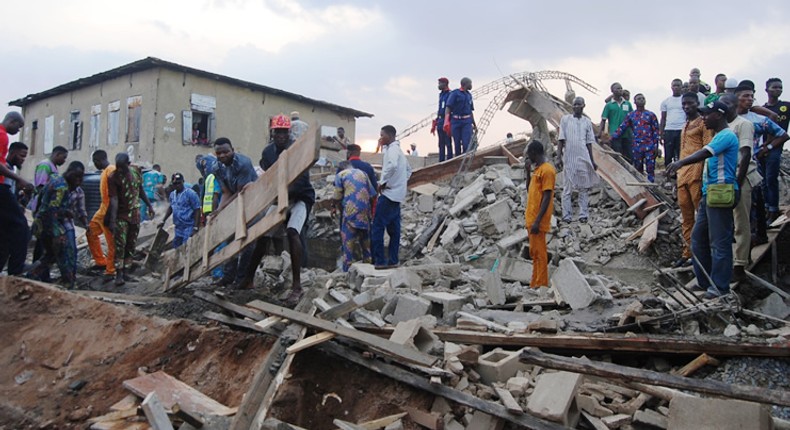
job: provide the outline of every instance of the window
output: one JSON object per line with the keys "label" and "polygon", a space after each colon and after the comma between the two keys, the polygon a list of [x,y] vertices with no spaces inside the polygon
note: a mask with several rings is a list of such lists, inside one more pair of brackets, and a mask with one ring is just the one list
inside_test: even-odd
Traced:
{"label": "window", "polygon": [[89,147],[93,149],[98,148],[99,146],[100,125],[101,119],[101,104],[97,105],[93,105],[91,108],[90,126]]}
{"label": "window", "polygon": [[108,129],[107,144],[111,146],[118,145],[119,141],[119,137],[120,105],[120,100],[108,103]]}
{"label": "window", "polygon": [[185,145],[196,145],[209,146],[215,137],[215,115],[216,101],[215,97],[202,95],[193,93],[191,96],[191,110],[186,110],[182,112],[182,130],[183,138],[182,140]]}
{"label": "window", "polygon": [[142,96],[131,96],[127,100],[127,125],[126,142],[131,143],[139,142],[140,138],[140,128],[142,108]]}
{"label": "window", "polygon": [[70,117],[70,134],[71,150],[81,150],[82,144],[82,123],[80,120],[80,111],[72,111]]}
{"label": "window", "polygon": [[52,152],[54,145],[54,117],[55,116],[51,115],[45,118],[44,144],[44,154],[49,154]]}
{"label": "window", "polygon": [[34,120],[33,122],[32,120],[30,141],[29,150],[28,154],[31,155],[35,154],[36,140],[38,125],[38,120]]}

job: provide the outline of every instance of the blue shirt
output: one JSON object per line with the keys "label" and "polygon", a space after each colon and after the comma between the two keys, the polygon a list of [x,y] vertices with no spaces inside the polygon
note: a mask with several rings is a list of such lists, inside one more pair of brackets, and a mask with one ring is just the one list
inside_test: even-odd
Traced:
{"label": "blue shirt", "polygon": [[753,123],[754,127],[753,157],[756,161],[757,153],[765,143],[763,137],[767,135],[772,136],[779,136],[784,135],[786,131],[768,117],[760,115],[750,111],[740,116]]}
{"label": "blue shirt", "polygon": [[155,170],[151,170],[146,172],[142,176],[143,188],[148,198],[152,200],[155,199],[156,193],[156,189],[157,185],[164,184],[166,179],[165,175]]}
{"label": "blue shirt", "polygon": [[175,190],[170,193],[169,199],[172,210],[174,225],[179,228],[194,227],[195,216],[194,214],[195,210],[199,210],[201,206],[200,200],[197,194],[191,188],[185,188],[181,193],[177,193]]}
{"label": "blue shirt", "polygon": [[711,152],[712,156],[707,159],[705,169],[702,192],[706,195],[708,184],[734,184],[736,189],[740,189],[736,180],[736,171],[738,158],[739,144],[738,138],[732,130],[728,129],[724,129],[716,134],[710,143],[703,148]]}
{"label": "blue shirt", "polygon": [[439,95],[438,111],[437,116],[437,124],[443,124],[444,120],[446,107],[448,98],[449,98],[450,93],[449,89],[445,91],[441,91]]}
{"label": "blue shirt", "polygon": [[[456,89],[451,91],[447,99],[446,107],[450,108],[452,116],[464,116],[471,115],[474,109],[473,101],[471,93],[468,91],[463,91],[460,89]],[[457,118],[451,118],[451,120],[455,120]]]}
{"label": "blue shirt", "polygon": [[233,194],[238,192],[247,184],[255,181],[258,177],[249,157],[236,152],[232,162],[229,166],[219,161],[215,175],[224,187],[225,187]]}

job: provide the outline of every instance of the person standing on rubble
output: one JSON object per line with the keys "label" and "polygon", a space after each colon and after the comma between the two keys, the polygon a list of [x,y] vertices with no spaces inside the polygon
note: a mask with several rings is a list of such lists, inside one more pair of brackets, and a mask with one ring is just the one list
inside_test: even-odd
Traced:
{"label": "person standing on rubble", "polygon": [[[528,234],[530,257],[533,262],[533,272],[530,287],[537,288],[549,285],[548,268],[548,257],[546,239],[546,234],[551,230],[551,215],[553,211],[554,192],[556,177],[556,171],[553,166],[546,161],[543,143],[534,140],[527,147],[527,160],[525,160],[526,182],[528,190],[525,217],[525,226],[528,230]],[[530,173],[531,166],[534,165],[534,172]]]}
{"label": "person standing on rubble", "polygon": [[595,142],[595,135],[591,120],[583,114],[585,100],[581,97],[576,97],[573,101],[573,114],[564,115],[560,122],[558,142],[559,167],[564,170],[564,185],[562,195],[562,218],[563,222],[571,223],[573,214],[572,199],[573,190],[577,190],[579,194],[579,221],[585,224],[588,220],[589,189],[598,184],[597,166],[593,159],[592,146]]}
{"label": "person standing on rubble", "polygon": [[[380,132],[379,146],[383,149],[383,165],[378,188],[379,197],[371,230],[371,242],[374,267],[381,268],[396,267],[399,263],[399,250],[401,227],[401,210],[400,206],[407,194],[407,183],[412,171],[408,162],[400,147],[400,142],[395,139],[396,129],[391,125],[385,125]],[[388,253],[385,260],[384,245],[384,234],[385,228],[389,237]]]}
{"label": "person standing on rubble", "polygon": [[23,189],[29,191],[33,191],[33,185],[12,170],[7,163],[9,148],[9,135],[15,135],[24,125],[24,117],[18,112],[8,112],[0,125],[0,226],[0,271],[8,263],[7,271],[10,276],[23,274],[30,232],[24,213],[24,209],[20,206],[15,194],[11,190],[10,182],[13,181],[17,190]]}
{"label": "person standing on rubble", "polygon": [[115,245],[115,268],[116,272],[115,285],[120,286],[124,285],[126,281],[131,279],[128,272],[132,270],[135,250],[141,221],[140,206],[141,199],[146,204],[149,218],[153,219],[155,214],[151,202],[146,194],[142,184],[142,173],[139,167],[130,165],[129,154],[123,152],[116,155],[115,162],[116,169],[108,179],[108,194],[110,201],[109,208],[105,217],[105,225],[112,231]]}
{"label": "person standing on rubble", "polygon": [[635,111],[629,113],[617,129],[612,135],[612,140],[617,140],[623,137],[628,128],[633,129],[632,164],[641,173],[647,173],[647,180],[654,183],[655,177],[655,160],[660,138],[659,131],[659,124],[656,115],[652,112],[645,109],[646,99],[642,93],[634,95],[634,101],[637,107]]}
{"label": "person standing on rubble", "polygon": [[[109,178],[115,170],[115,166],[109,163],[106,151],[102,150],[96,150],[92,156],[92,160],[95,167],[101,171],[99,186],[101,198],[101,202],[99,208],[95,213],[89,223],[86,235],[90,252],[94,260],[94,267],[91,269],[104,269],[104,275],[105,281],[112,280],[115,276],[115,267],[114,263],[115,251],[114,239],[112,230],[105,225],[104,220],[110,203],[109,190]],[[100,237],[103,234],[107,245],[107,251],[106,256],[102,248]]]}
{"label": "person standing on rubble", "polygon": [[[733,252],[732,247],[734,223],[733,218],[733,208],[737,203],[739,195],[739,188],[736,178],[739,144],[737,136],[727,125],[728,106],[720,101],[716,101],[709,107],[703,107],[699,109],[706,127],[714,131],[715,135],[709,144],[689,156],[672,163],[667,168],[667,176],[677,172],[680,167],[705,161],[707,163],[703,181],[702,197],[692,235],[692,251],[695,275],[699,288],[706,290],[705,299],[711,299],[730,293],[729,284],[732,277]],[[708,203],[708,192],[715,187],[718,202]],[[730,199],[730,205],[725,201]]]}
{"label": "person standing on rubble", "polygon": [[[372,185],[374,190],[378,190],[378,182],[375,171],[371,164],[361,160],[361,146],[354,144],[348,146],[347,160],[353,168],[363,171],[367,176]],[[377,199],[377,195],[375,191],[372,195],[373,201],[371,210],[374,215]],[[340,172],[339,168],[336,173]]]}
{"label": "person standing on rubble", "polygon": [[472,135],[477,128],[473,112],[474,110],[473,98],[471,93],[472,87],[472,82],[469,77],[462,78],[460,88],[451,91],[447,99],[443,129],[446,134],[451,135],[454,144],[456,156],[466,153],[471,143]]}
{"label": "person standing on rubble", "polygon": [[444,127],[445,115],[447,100],[450,94],[449,85],[449,81],[445,76],[438,79],[439,98],[437,116],[432,123],[431,132],[432,136],[438,132],[439,162],[445,161],[453,158],[452,140],[451,135],[445,132]]}
{"label": "person standing on rubble", "polygon": [[[629,113],[633,111],[632,105],[623,95],[623,89],[621,83],[615,82],[610,87],[612,94],[612,100],[606,103],[602,113],[599,135],[599,140],[603,140],[603,134],[608,132],[609,136],[614,136],[615,132]],[[617,139],[612,137],[610,144],[611,148],[621,154],[630,163],[632,159],[631,149],[632,141],[632,135],[630,130]],[[606,127],[608,121],[609,128]]]}
{"label": "person standing on rubble", "polygon": [[300,113],[297,111],[292,111],[290,117],[291,115],[291,127],[290,131],[292,140],[296,141],[307,131],[309,127],[308,123],[300,119]]}
{"label": "person standing on rubble", "polygon": [[[678,267],[690,265],[692,256],[690,247],[691,241],[691,235],[696,216],[696,212],[702,197],[702,188],[703,166],[701,162],[680,167],[677,174],[677,199],[682,217],[682,232],[684,243],[682,257],[673,266]],[[682,96],[682,107],[686,117],[685,125],[681,131],[680,144],[680,158],[685,158],[700,150],[712,140],[713,132],[706,127],[698,111],[699,105],[697,96],[693,93],[687,93]]]}
{"label": "person standing on rubble", "polygon": [[352,166],[349,161],[344,161],[339,164],[339,172],[335,175],[334,188],[335,207],[340,212],[341,220],[340,224],[341,242],[343,257],[343,271],[347,272],[354,261],[371,262],[370,227],[372,216],[373,199],[376,194],[376,190],[364,172]]}
{"label": "person standing on rubble", "polygon": [[671,81],[671,87],[672,95],[661,102],[660,107],[661,116],[659,128],[660,135],[663,140],[664,148],[664,165],[666,166],[679,158],[680,146],[680,138],[681,132],[686,122],[686,117],[682,104],[682,80],[677,78]]}
{"label": "person standing on rubble", "polygon": [[173,241],[173,249],[177,248],[183,244],[193,235],[198,231],[201,219],[201,205],[199,197],[195,191],[184,186],[184,176],[180,173],[174,173],[171,179],[171,183],[174,190],[170,193],[169,198],[170,205],[163,219],[158,227],[162,227],[171,214],[173,215],[173,221],[175,228],[175,233]]}
{"label": "person standing on rubble", "polygon": [[[231,140],[225,137],[220,137],[214,141],[215,154],[218,162],[215,174],[222,190],[222,198],[216,212],[220,211],[232,201],[236,195],[251,183],[259,179],[250,158],[242,154],[235,152]],[[214,283],[215,286],[227,286],[233,284],[236,288],[244,285],[244,277],[250,264],[250,260],[254,245],[250,244],[244,247],[238,255],[231,258],[223,265],[223,277]]]}
{"label": "person standing on rubble", "polygon": [[[779,189],[778,180],[784,143],[770,142],[771,148],[765,145],[766,150],[759,154],[761,168],[765,174],[765,198],[768,209],[767,223],[771,225],[780,215],[778,204],[779,200]],[[765,90],[769,100],[764,104],[763,108],[767,109],[777,115],[774,120],[781,128],[787,132],[790,121],[790,102],[780,100],[783,90],[783,84],[780,78],[771,78],[766,81],[766,86]]]}

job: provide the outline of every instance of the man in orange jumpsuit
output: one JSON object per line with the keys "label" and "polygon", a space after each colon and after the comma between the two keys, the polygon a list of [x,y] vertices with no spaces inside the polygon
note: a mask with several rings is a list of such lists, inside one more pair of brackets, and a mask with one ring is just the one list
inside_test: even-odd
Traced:
{"label": "man in orange jumpsuit", "polygon": [[[549,285],[548,268],[548,259],[546,239],[546,233],[550,231],[553,206],[556,171],[554,167],[546,161],[544,151],[543,144],[537,141],[532,141],[527,148],[528,159],[525,165],[528,190],[525,218],[530,250],[530,256],[533,262],[533,273],[530,288],[537,288]],[[530,166],[534,164],[534,172],[530,175]]]}

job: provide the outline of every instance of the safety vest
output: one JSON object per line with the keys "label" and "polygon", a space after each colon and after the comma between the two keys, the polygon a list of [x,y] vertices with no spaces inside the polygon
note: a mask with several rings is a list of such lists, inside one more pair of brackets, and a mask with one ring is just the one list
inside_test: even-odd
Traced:
{"label": "safety vest", "polygon": [[204,193],[202,210],[204,214],[207,214],[213,212],[213,200],[215,185],[215,178],[214,174],[209,174],[206,178],[204,188]]}

